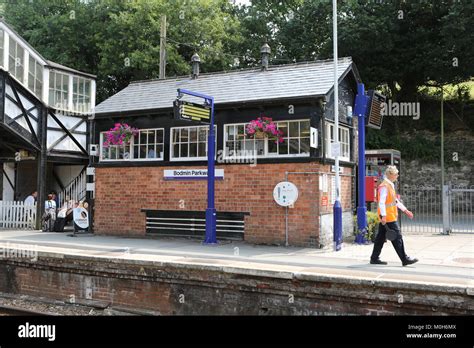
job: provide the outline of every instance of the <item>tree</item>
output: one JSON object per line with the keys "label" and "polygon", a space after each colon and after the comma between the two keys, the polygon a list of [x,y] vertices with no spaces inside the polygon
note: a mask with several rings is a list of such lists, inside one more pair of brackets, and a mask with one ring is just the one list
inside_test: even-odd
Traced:
{"label": "tree", "polygon": [[[363,80],[369,88],[385,87],[388,94],[394,99],[400,98],[405,100],[416,98],[418,88],[433,81],[440,84],[467,80],[471,77],[474,56],[473,35],[469,28],[474,27],[474,18],[470,15],[474,9],[472,0],[456,1],[443,0],[435,2],[415,1],[368,1],[349,0],[338,3],[338,44],[340,56],[352,56],[358,67]],[[332,7],[330,1],[318,0],[294,0],[277,3],[267,0],[261,0],[239,13],[242,23],[244,32],[254,33],[251,40],[268,38],[274,50],[274,62],[322,59],[332,59]],[[257,56],[254,50],[252,56]]]}
{"label": "tree", "polygon": [[168,22],[167,67],[167,76],[184,75],[190,72],[190,57],[197,51],[201,57],[203,72],[230,69],[234,63],[234,53],[243,39],[234,12],[234,7],[226,0],[175,1],[171,2],[164,0],[132,1],[101,0],[81,1],[65,0],[61,2],[44,0],[40,0],[33,2],[10,2],[6,4],[4,14],[7,22],[47,59],[87,72],[97,74],[97,98],[99,102],[127,86],[130,81],[140,79],[148,79],[158,77],[159,69],[159,52],[161,16],[166,13]]}

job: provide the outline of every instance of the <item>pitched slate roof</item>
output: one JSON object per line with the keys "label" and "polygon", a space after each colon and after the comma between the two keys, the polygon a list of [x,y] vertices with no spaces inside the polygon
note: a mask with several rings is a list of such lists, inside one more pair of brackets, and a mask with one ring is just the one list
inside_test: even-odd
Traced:
{"label": "pitched slate roof", "polygon": [[[286,98],[294,98],[324,96],[332,89],[334,76],[333,61],[329,60],[275,66],[270,66],[266,72],[259,69],[250,69],[220,73],[201,74],[197,79],[192,79],[188,76],[161,80],[136,81],[96,106],[95,113],[100,114],[171,108],[173,102],[176,98],[178,87],[213,96],[216,105],[242,102],[250,102]],[[357,70],[350,57],[340,58],[338,64],[339,82],[351,69],[359,81]],[[187,97],[187,100],[194,100]]]}

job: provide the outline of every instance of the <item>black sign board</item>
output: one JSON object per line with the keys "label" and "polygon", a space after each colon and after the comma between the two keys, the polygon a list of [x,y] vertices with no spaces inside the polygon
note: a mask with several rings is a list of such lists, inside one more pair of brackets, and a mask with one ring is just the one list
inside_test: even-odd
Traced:
{"label": "black sign board", "polygon": [[177,99],[174,103],[174,118],[176,119],[190,121],[195,121],[209,124],[211,115],[211,107],[209,106],[195,103],[184,101]]}
{"label": "black sign board", "polygon": [[369,90],[368,93],[369,100],[368,104],[366,122],[368,127],[377,129],[381,129],[383,117],[382,112],[383,105],[385,104],[386,98],[381,94],[373,90]]}

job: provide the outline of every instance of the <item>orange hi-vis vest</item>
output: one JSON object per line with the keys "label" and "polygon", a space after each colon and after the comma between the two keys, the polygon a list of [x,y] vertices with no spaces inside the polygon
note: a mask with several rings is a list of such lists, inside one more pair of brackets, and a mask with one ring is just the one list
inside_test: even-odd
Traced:
{"label": "orange hi-vis vest", "polygon": [[[379,185],[377,192],[377,203],[379,203],[380,197],[380,190],[383,186],[387,188],[387,196],[385,204],[386,210],[386,222],[392,222],[397,221],[398,215],[398,209],[396,205],[396,192],[394,188],[385,180]],[[381,213],[379,206],[377,212],[380,220]]]}

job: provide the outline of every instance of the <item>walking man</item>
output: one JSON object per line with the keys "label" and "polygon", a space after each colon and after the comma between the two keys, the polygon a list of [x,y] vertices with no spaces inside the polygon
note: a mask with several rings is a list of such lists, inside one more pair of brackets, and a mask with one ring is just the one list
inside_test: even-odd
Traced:
{"label": "walking man", "polygon": [[380,221],[377,235],[375,239],[374,246],[370,262],[372,264],[379,264],[386,265],[388,262],[381,261],[379,257],[385,241],[386,239],[386,225],[390,229],[396,231],[396,238],[391,241],[401,261],[403,266],[410,265],[419,261],[415,258],[411,258],[406,255],[402,235],[397,222],[399,209],[407,215],[411,220],[413,217],[413,213],[406,208],[397,198],[394,184],[398,177],[398,169],[394,166],[388,166],[385,172],[384,181],[378,186],[378,208],[377,210]]}

